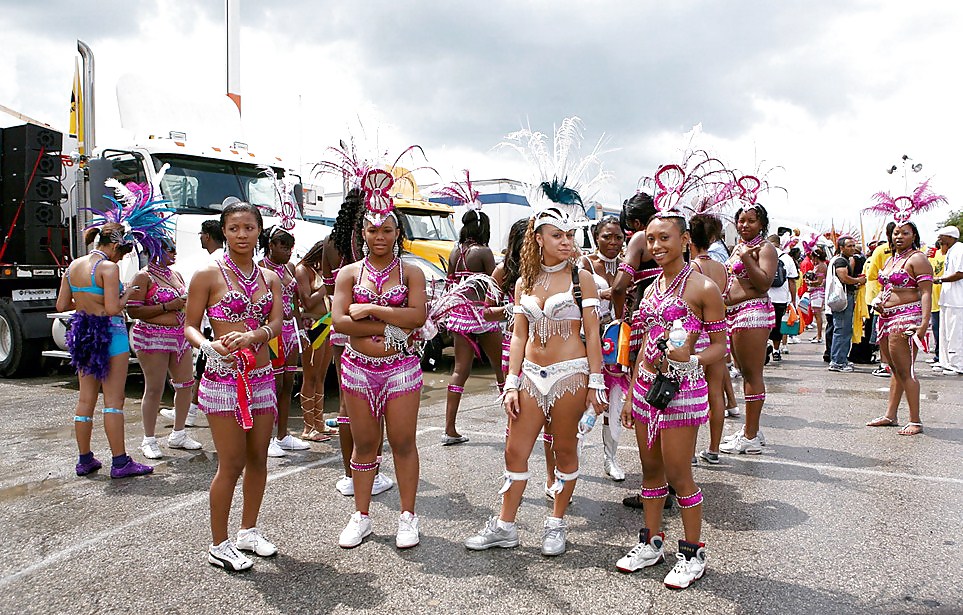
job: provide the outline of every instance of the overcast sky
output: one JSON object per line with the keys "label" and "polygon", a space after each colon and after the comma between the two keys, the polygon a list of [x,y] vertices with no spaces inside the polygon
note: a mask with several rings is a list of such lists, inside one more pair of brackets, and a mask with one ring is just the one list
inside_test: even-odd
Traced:
{"label": "overcast sky", "polygon": [[[604,134],[609,148],[603,164],[615,177],[599,196],[609,206],[634,193],[639,178],[678,158],[684,134],[699,122],[704,129],[699,143],[739,169],[780,166],[770,178],[789,192],[767,197],[771,215],[817,225],[859,228],[859,212],[877,190],[903,191],[903,176],[884,172],[905,153],[925,166],[910,182],[932,177],[932,188],[948,197],[951,204],[919,220],[926,240],[950,210],[962,208],[963,184],[961,176],[960,63],[963,56],[963,2],[815,0],[775,2],[645,1],[335,2],[318,1],[261,2],[241,0],[241,84],[244,136],[256,152],[282,155],[291,167],[319,159],[325,148],[363,124],[368,140],[393,151],[417,142],[446,181],[467,166],[475,177],[523,177],[527,170],[511,152],[491,149],[507,134],[525,124],[547,133],[566,115],[583,118],[588,148]],[[122,141],[130,136],[121,128],[113,90],[120,76],[133,72],[150,85],[143,94],[161,102],[172,92],[218,97],[225,88],[224,1],[150,2],[91,0],[87,2],[0,0],[0,103],[65,130],[77,38],[89,43],[97,58],[98,145]],[[871,235],[883,221],[864,216],[865,231]],[[0,114],[0,127],[17,122]]]}

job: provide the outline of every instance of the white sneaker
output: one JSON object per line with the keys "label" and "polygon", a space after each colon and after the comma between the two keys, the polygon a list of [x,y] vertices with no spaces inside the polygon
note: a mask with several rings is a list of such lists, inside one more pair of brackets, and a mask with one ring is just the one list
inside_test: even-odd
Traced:
{"label": "white sneaker", "polygon": [[741,411],[738,406],[733,407],[725,409],[725,417],[737,417],[741,416]]}
{"label": "white sneaker", "polygon": [[409,512],[404,512],[400,515],[396,540],[396,547],[400,549],[405,549],[418,545],[420,540],[419,533],[419,521],[417,516]]}
{"label": "white sneaker", "polygon": [[[185,427],[194,427],[196,423],[196,417],[198,409],[196,405],[192,404],[189,409],[185,422]],[[172,422],[174,422],[176,418],[175,410],[172,408],[162,408],[160,411],[160,415],[164,418]]]}
{"label": "white sneaker", "polygon": [[339,546],[343,548],[353,548],[360,545],[364,538],[372,533],[372,524],[370,518],[359,511],[357,511],[351,515],[348,523],[340,534],[339,541]]}
{"label": "white sneaker", "polygon": [[276,555],[278,551],[277,547],[272,543],[256,528],[250,528],[246,529],[240,529],[237,536],[236,548],[242,551],[247,551],[252,552],[261,557],[270,557]]}
{"label": "white sneaker", "polygon": [[617,569],[623,572],[633,572],[648,567],[656,565],[664,561],[664,552],[663,548],[664,534],[660,533],[649,539],[647,530],[643,529],[639,534],[640,542],[616,563]]}
{"label": "white sneaker", "polygon": [[734,380],[741,378],[742,376],[741,372],[735,367],[733,366],[734,367],[730,367],[730,377],[733,381]]}
{"label": "white sneaker", "polygon": [[743,453],[750,454],[761,454],[761,446],[759,437],[749,439],[740,433],[734,439],[724,442],[720,446],[720,451],[729,454],[739,454]]}
{"label": "white sneaker", "polygon": [[145,458],[150,459],[159,459],[163,458],[163,454],[155,437],[144,437],[141,444],[140,449]]}
{"label": "white sneaker", "polygon": [[210,564],[232,571],[240,571],[249,569],[253,566],[253,562],[243,554],[239,552],[229,540],[226,540],[218,545],[212,545],[209,547],[208,560]]}
{"label": "white sneaker", "polygon": [[[729,435],[723,437],[722,442],[729,442],[733,441],[737,437],[744,434],[744,431],[740,430]],[[762,430],[758,428],[756,438],[758,439],[761,446],[767,446],[767,441],[765,436]]]}
{"label": "white sneaker", "polygon": [[285,450],[291,451],[298,450],[310,450],[310,444],[289,434],[288,433],[285,437],[277,441],[279,447]]}
{"label": "white sneaker", "polygon": [[549,556],[556,556],[565,553],[566,549],[566,524],[564,519],[550,516],[546,520],[544,524],[543,535],[543,543],[541,551],[542,555]]}
{"label": "white sneaker", "polygon": [[682,553],[676,553],[677,563],[673,568],[666,576],[664,580],[665,586],[674,589],[684,589],[703,576],[706,566],[706,556],[704,547],[700,547],[695,556],[687,560]]}
{"label": "white sneaker", "polygon": [[283,457],[287,456],[287,452],[279,446],[276,438],[271,438],[269,444],[267,453],[268,457]]}
{"label": "white sneaker", "polygon": [[173,448],[189,450],[198,450],[202,448],[201,443],[190,437],[184,429],[180,431],[172,431],[167,438],[167,445],[169,448]]}
{"label": "white sneaker", "polygon": [[394,481],[379,471],[375,477],[372,488],[372,497],[391,489],[394,485]]}
{"label": "white sneaker", "polygon": [[470,537],[464,542],[467,549],[476,551],[489,549],[494,547],[505,548],[513,548],[518,546],[519,542],[517,527],[514,522],[504,528],[498,518],[494,516],[488,519],[485,526],[475,535]]}
{"label": "white sneaker", "polygon": [[354,487],[352,478],[348,476],[344,476],[336,482],[336,488],[342,495],[347,496],[354,496]]}

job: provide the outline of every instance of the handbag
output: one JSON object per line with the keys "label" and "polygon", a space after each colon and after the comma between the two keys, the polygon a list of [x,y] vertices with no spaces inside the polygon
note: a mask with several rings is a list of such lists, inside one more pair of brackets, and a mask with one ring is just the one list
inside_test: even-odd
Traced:
{"label": "handbag", "polygon": [[660,410],[665,410],[669,404],[679,391],[680,383],[662,373],[666,361],[665,352],[665,340],[661,340],[658,345],[663,351],[662,360],[657,373],[651,385],[644,398],[648,404]]}
{"label": "handbag", "polygon": [[842,282],[835,273],[835,271],[831,271],[826,277],[825,304],[831,312],[839,312],[845,310],[848,304],[847,294]]}

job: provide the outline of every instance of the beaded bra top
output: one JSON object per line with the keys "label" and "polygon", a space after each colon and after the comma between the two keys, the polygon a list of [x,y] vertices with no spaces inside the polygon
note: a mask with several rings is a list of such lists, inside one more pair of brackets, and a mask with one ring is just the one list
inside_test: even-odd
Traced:
{"label": "beaded bra top", "polygon": [[913,276],[904,268],[909,259],[917,250],[909,250],[905,253],[891,256],[884,265],[884,269],[890,266],[891,261],[897,269],[888,273],[881,271],[878,275],[878,281],[881,285],[890,289],[916,289],[919,285],[919,281],[932,280],[932,276],[924,274],[918,278]]}
{"label": "beaded bra top", "polygon": [[366,259],[362,263],[362,272],[368,272],[368,278],[376,287],[375,291],[360,284],[356,280],[353,287],[352,298],[354,303],[363,304],[372,304],[387,307],[406,307],[408,299],[408,288],[403,282],[382,292],[382,285],[394,267],[398,267],[400,280],[404,280],[403,266],[400,259],[396,259],[384,270],[379,272],[370,268]]}
{"label": "beaded bra top", "polygon": [[282,319],[289,320],[294,317],[294,302],[297,295],[298,287],[297,281],[292,274],[290,282],[286,284],[283,283],[286,274],[291,275],[290,271],[286,265],[274,263],[266,258],[261,261],[263,266],[275,272],[282,281],[282,295],[283,312]]}
{"label": "beaded bra top", "polygon": [[[269,318],[273,303],[273,295],[266,282],[260,268],[256,266],[251,287],[244,290],[249,290],[249,295],[237,290],[231,281],[227,266],[223,260],[219,259],[216,262],[224,278],[228,290],[217,303],[207,308],[207,315],[209,319],[237,323],[243,323],[252,330],[264,324]],[[253,296],[259,286],[263,286],[266,292],[254,301]],[[243,284],[239,277],[239,286]]]}
{"label": "beaded bra top", "polygon": [[637,319],[645,332],[644,358],[653,364],[661,353],[657,344],[671,328],[674,320],[681,320],[684,329],[688,332],[701,332],[704,327],[703,321],[694,314],[687,302],[682,299],[689,278],[693,270],[688,263],[680,272],[665,291],[659,290],[664,279],[664,274],[660,274],[645,297],[640,301]]}

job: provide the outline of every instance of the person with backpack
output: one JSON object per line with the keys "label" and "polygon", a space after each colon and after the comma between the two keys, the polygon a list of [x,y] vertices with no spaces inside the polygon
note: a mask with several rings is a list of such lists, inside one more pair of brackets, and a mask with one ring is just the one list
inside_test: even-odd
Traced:
{"label": "person with backpack", "polygon": [[848,235],[842,235],[837,240],[837,256],[833,260],[830,267],[831,273],[843,286],[846,296],[846,304],[840,308],[832,305],[831,293],[827,292],[827,301],[830,301],[830,308],[832,312],[833,327],[829,371],[853,373],[854,369],[848,358],[852,342],[853,324],[853,316],[856,302],[855,294],[860,287],[866,284],[866,275],[853,276],[856,270],[853,259],[856,249],[855,239]]}
{"label": "person with backpack", "polygon": [[796,282],[800,275],[793,259],[787,252],[781,249],[780,238],[776,235],[772,235],[767,238],[776,249],[778,259],[776,272],[771,287],[768,291],[769,298],[773,305],[775,316],[775,323],[768,337],[772,344],[772,361],[777,363],[782,361],[780,349],[782,338],[781,323],[790,303],[795,307],[796,293]]}

